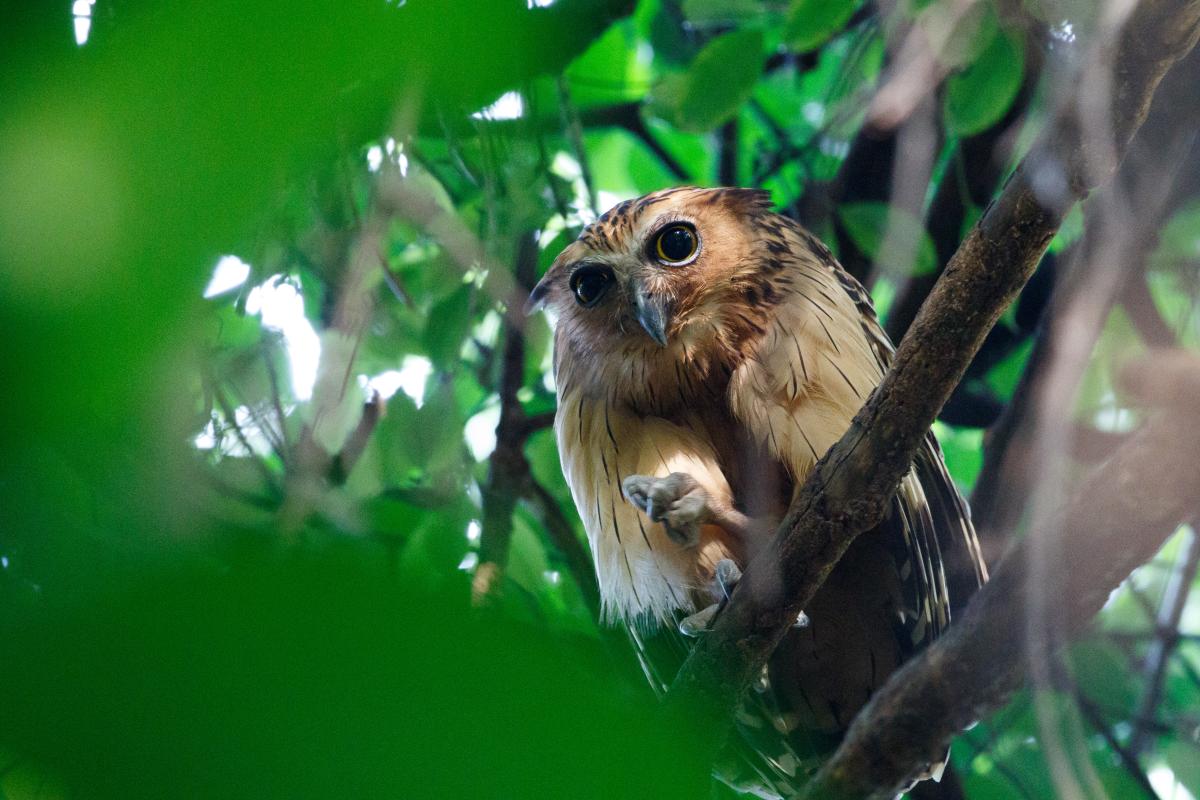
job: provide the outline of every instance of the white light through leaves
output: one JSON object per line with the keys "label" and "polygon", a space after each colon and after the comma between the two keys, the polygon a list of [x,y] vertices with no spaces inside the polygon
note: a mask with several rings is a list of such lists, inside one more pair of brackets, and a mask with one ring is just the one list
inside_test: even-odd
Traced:
{"label": "white light through leaves", "polygon": [[374,145],[368,148],[366,156],[369,171],[373,173],[378,172],[386,160],[394,164],[402,176],[407,176],[409,163],[407,157],[403,151],[403,145],[390,136],[383,145]]}
{"label": "white light through leaves", "polygon": [[204,298],[211,298],[229,291],[242,285],[249,277],[251,270],[251,266],[236,256],[226,254],[217,263],[210,281],[203,294]]}
{"label": "white light through leaves", "polygon": [[470,418],[465,425],[464,434],[467,444],[475,460],[481,462],[488,458],[494,450],[496,445],[496,430],[500,417],[500,408],[498,399],[492,397],[492,401],[488,406]]}
{"label": "white light through leaves", "polygon": [[492,104],[471,115],[474,118],[494,121],[509,120],[520,118],[524,112],[524,102],[520,93],[514,91],[505,93]]}
{"label": "white light through leaves", "polygon": [[400,370],[388,370],[373,376],[360,375],[359,381],[366,394],[376,393],[384,400],[390,399],[396,392],[402,390],[415,404],[419,409],[423,404],[426,384],[433,370],[431,362],[422,356],[409,355],[404,358]]}
{"label": "white light through leaves", "polygon": [[299,400],[307,400],[311,398],[321,351],[320,340],[312,325],[305,316],[303,298],[298,288],[283,275],[275,275],[252,290],[247,298],[246,313],[261,315],[262,327],[279,331],[283,335],[288,355],[294,396]]}
{"label": "white light through leaves", "polygon": [[76,44],[80,46],[84,45],[89,38],[92,21],[92,15],[94,0],[75,0],[72,5],[73,25]]}

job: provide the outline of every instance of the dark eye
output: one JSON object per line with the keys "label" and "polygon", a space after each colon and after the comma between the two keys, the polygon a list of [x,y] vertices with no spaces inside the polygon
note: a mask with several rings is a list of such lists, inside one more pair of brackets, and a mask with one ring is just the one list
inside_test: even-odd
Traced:
{"label": "dark eye", "polygon": [[699,244],[697,235],[692,225],[684,223],[676,223],[668,226],[659,233],[654,241],[653,254],[659,261],[669,265],[680,265],[689,261],[697,253]]}
{"label": "dark eye", "polygon": [[611,270],[606,267],[584,266],[575,270],[570,279],[570,286],[579,304],[585,307],[592,307],[599,301],[607,289],[613,278]]}

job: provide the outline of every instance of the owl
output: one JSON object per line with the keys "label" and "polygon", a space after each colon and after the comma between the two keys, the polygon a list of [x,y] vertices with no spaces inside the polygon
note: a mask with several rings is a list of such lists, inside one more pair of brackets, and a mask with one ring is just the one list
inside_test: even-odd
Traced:
{"label": "owl", "polygon": [[[558,401],[555,428],[561,464],[590,543],[606,622],[626,622],[653,685],[663,691],[689,648],[685,634],[699,635],[735,585],[741,568],[768,545],[794,496],[822,455],[842,436],[890,363],[893,349],[862,286],[842,269],[826,246],[794,221],[771,211],[768,193],[745,188],[664,190],[616,205],[563,250],[530,295],[530,309],[547,308],[555,322],[554,369]],[[774,653],[757,688],[749,693],[736,719],[741,736],[718,770],[729,784],[786,794],[831,749],[867,699],[909,655],[938,636],[987,576],[967,508],[947,473],[936,440],[930,434],[879,527],[858,537]]]}

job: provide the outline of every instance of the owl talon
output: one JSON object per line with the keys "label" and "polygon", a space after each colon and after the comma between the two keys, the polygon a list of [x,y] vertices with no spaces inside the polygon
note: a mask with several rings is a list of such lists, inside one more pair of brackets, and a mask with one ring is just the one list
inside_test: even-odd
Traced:
{"label": "owl talon", "polygon": [[720,607],[720,603],[714,603],[703,609],[682,619],[679,624],[679,633],[692,638],[696,638],[707,631]]}
{"label": "owl talon", "polygon": [[680,621],[679,629],[682,634],[691,637],[697,637],[709,629],[717,613],[725,601],[728,600],[733,589],[742,577],[742,572],[735,562],[730,559],[722,559],[716,564],[711,591],[718,601]]}
{"label": "owl talon", "polygon": [[652,521],[661,523],[672,540],[687,547],[698,542],[700,525],[711,519],[708,495],[691,476],[684,473],[673,473],[664,478],[636,475],[626,478],[622,486],[626,499],[646,514]]}
{"label": "owl talon", "polygon": [[722,559],[716,564],[714,580],[724,599],[728,599],[732,590],[740,580],[742,576],[741,570],[732,559]]}

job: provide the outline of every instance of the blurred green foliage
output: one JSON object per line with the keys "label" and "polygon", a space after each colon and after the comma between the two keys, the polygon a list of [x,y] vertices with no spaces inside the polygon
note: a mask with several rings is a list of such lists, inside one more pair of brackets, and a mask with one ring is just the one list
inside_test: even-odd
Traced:
{"label": "blurred green foliage", "polygon": [[[585,545],[545,426],[521,441],[524,464],[499,581],[472,605],[502,401],[508,334],[520,329],[518,408],[531,421],[554,410],[547,323],[509,315],[522,291],[584,223],[615,201],[681,182],[758,184],[837,248],[879,268],[868,279],[884,313],[910,278],[934,276],[941,266],[929,218],[839,184],[873,92],[888,78],[890,32],[870,3],[751,0],[559,0],[544,8],[519,2],[210,2],[201,7],[96,0],[86,45],[71,42],[71,6],[25,8],[0,25],[0,359],[5,366],[5,457],[0,464],[0,796],[137,796],[699,796],[705,782],[683,732],[663,730],[627,648],[597,627],[579,554]],[[1026,34],[987,5],[947,26],[948,3],[935,0],[898,11],[905,25],[927,25],[948,70],[938,116],[944,128],[926,199],[966,169],[959,145],[1009,117],[1029,76]],[[1076,684],[1114,723],[1111,740],[1092,732],[1079,744],[1112,797],[1133,796],[1116,747],[1131,738],[1154,611],[1180,547],[1179,539],[1112,599],[1094,635],[1070,656]],[[971,798],[1050,796],[1052,789],[1028,695],[956,742],[954,759]],[[1165,225],[1146,277],[1156,307],[1183,344],[1196,347],[1200,217],[1193,202]],[[1183,731],[1200,704],[1195,637],[1182,640],[1165,678],[1163,720],[1143,764],[1164,768],[1199,795],[1195,739]],[[1141,339],[1115,309],[1077,402],[1081,421],[1119,431],[1125,423],[1111,365]],[[1032,348],[1032,328],[1016,311],[1000,323],[1011,343],[967,382],[996,405],[1010,404]],[[944,422],[937,427],[954,478],[969,492],[981,468],[982,426]],[[248,273],[203,298],[220,258],[234,253]],[[1040,17],[1090,28],[1084,11],[1045,12]],[[1035,130],[1046,109],[1026,98],[1022,124]],[[1200,632],[1200,607],[1189,603],[1184,627]],[[523,241],[538,244],[522,276]],[[983,203],[963,200],[963,226]]]}

